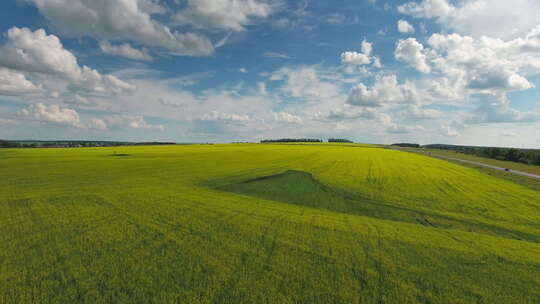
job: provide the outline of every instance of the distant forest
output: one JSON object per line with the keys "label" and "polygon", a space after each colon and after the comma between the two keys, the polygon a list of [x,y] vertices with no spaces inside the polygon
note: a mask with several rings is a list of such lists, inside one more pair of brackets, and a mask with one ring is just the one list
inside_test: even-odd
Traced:
{"label": "distant forest", "polygon": [[[298,138],[283,138],[281,139],[280,139],[261,140],[261,143],[321,143],[324,141],[320,139]],[[327,140],[330,143],[353,143],[353,141],[347,139],[331,138]]]}
{"label": "distant forest", "polygon": [[329,141],[327,142],[332,143],[353,143],[353,141],[346,139],[331,138],[327,140]]}
{"label": "distant forest", "polygon": [[281,139],[278,139],[262,140],[259,142],[264,143],[322,143],[323,141],[319,139],[314,139],[302,138],[298,139],[290,138],[285,138]]}
{"label": "distant forest", "polygon": [[161,142],[138,142],[140,143],[126,142],[102,141],[36,141],[28,140],[18,141],[0,140],[0,148],[64,148],[87,147],[104,147],[123,146],[146,145],[175,145],[175,143]]}
{"label": "distant forest", "polygon": [[421,148],[421,145],[412,143],[395,143],[397,144],[392,144],[392,146],[406,147],[415,148]]}

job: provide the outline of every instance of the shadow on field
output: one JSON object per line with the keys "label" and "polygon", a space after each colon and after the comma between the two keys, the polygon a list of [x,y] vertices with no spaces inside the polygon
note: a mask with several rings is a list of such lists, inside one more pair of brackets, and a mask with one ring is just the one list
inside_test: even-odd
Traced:
{"label": "shadow on field", "polygon": [[132,155],[130,154],[120,153],[115,152],[109,156],[116,157],[128,157]]}
{"label": "shadow on field", "polygon": [[290,170],[280,174],[260,177],[218,187],[219,190],[291,204],[343,213],[361,215],[382,219],[415,223],[426,223],[426,216],[418,214],[418,212],[401,207],[394,206],[362,196],[361,194],[351,193],[344,190],[331,187],[324,184],[319,181],[310,173],[301,171]]}

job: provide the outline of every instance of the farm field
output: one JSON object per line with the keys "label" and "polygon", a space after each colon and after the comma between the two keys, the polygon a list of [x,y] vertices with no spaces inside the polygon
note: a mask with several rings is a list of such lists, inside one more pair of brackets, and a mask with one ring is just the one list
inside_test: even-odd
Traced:
{"label": "farm field", "polygon": [[[504,168],[508,168],[512,170],[532,174],[538,174],[540,167],[532,165],[525,164],[506,161],[502,161],[496,160],[444,150],[428,149],[430,150],[404,149],[397,149],[400,150],[415,153],[437,158],[442,158],[447,161],[463,166],[473,168],[485,174],[498,178],[504,179],[537,191],[540,191],[540,179],[530,177],[521,175],[514,172],[508,172],[484,166],[480,165],[482,164]],[[461,160],[476,162],[479,164],[466,162],[462,162]]]}
{"label": "farm field", "polygon": [[366,145],[332,144],[286,145],[282,144],[233,144],[219,145],[61,149],[0,149],[0,303],[391,303],[540,303],[540,192],[457,164],[425,156]]}
{"label": "farm field", "polygon": [[538,166],[521,163],[516,162],[499,160],[461,153],[453,151],[434,149],[425,150],[433,153],[439,155],[461,159],[466,160],[484,163],[486,164],[504,168],[508,168],[514,170],[525,172],[533,174],[540,175],[540,166]]}

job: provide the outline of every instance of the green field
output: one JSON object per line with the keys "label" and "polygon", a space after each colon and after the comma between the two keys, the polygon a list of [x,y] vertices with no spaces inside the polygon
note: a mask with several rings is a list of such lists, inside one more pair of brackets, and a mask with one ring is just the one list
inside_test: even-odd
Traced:
{"label": "green field", "polygon": [[445,150],[431,149],[397,149],[404,151],[423,154],[432,157],[440,156],[454,158],[444,160],[463,166],[473,168],[486,174],[498,178],[504,179],[510,181],[537,191],[540,191],[540,179],[533,178],[516,174],[512,172],[508,172],[479,165],[459,161],[463,160],[478,162],[478,163],[490,165],[528,173],[540,175],[540,166],[531,165],[507,161],[503,161],[497,160]]}
{"label": "green field", "polygon": [[533,174],[540,175],[540,166],[531,165],[517,162],[498,160],[484,157],[480,157],[475,155],[461,153],[454,151],[449,150],[431,149],[421,150],[431,152],[435,154],[445,156],[478,162],[499,167],[506,168],[513,170],[525,172]]}
{"label": "green field", "polygon": [[307,145],[237,144],[146,147],[0,150],[0,303],[454,303],[540,303],[540,192],[460,165],[420,155],[368,146],[311,144]]}

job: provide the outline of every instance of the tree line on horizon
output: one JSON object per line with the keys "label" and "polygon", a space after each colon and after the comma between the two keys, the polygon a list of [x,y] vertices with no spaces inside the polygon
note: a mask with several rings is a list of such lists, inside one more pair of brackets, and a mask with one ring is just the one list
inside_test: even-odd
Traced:
{"label": "tree line on horizon", "polygon": [[68,141],[70,140],[62,141],[22,141],[0,140],[0,148],[66,148],[89,147],[104,147],[125,146],[148,145],[174,145],[177,143],[165,142],[135,142],[137,143],[129,142],[101,141]]}
{"label": "tree line on horizon", "polygon": [[391,145],[394,146],[405,147],[414,148],[421,148],[421,145],[412,143],[396,143]]}
{"label": "tree line on horizon", "polygon": [[302,138],[283,138],[281,139],[269,139],[259,141],[262,143],[320,143],[324,142],[320,139]]}
{"label": "tree line on horizon", "polygon": [[327,140],[329,141],[327,142],[332,143],[355,143],[352,141],[347,139],[331,138]]}
{"label": "tree line on horizon", "polygon": [[[304,138],[283,138],[281,139],[267,139],[259,141],[262,143],[321,143],[324,141],[320,139]],[[353,141],[347,139],[331,138],[327,140],[330,143],[353,143]]]}

